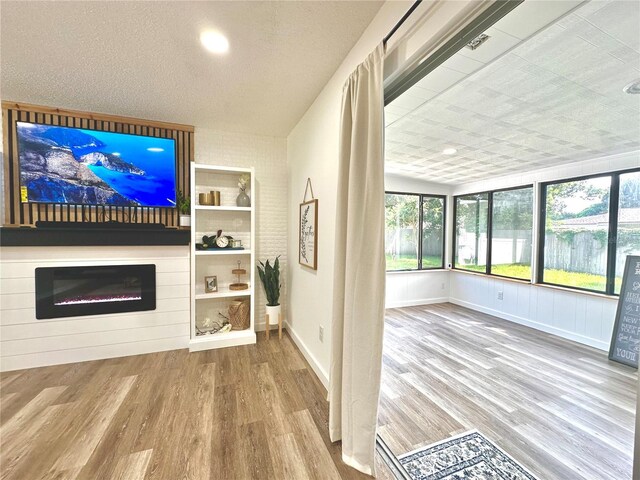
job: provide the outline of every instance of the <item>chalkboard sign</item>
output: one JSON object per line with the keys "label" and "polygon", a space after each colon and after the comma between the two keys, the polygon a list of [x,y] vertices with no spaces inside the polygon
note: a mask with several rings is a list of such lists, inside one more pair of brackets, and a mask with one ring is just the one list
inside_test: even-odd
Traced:
{"label": "chalkboard sign", "polygon": [[640,351],[640,256],[627,256],[623,278],[609,354],[609,359],[637,368]]}

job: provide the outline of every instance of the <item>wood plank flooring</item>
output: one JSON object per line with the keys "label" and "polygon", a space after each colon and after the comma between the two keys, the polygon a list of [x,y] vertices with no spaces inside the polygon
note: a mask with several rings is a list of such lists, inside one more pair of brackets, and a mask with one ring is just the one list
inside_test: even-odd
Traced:
{"label": "wood plank flooring", "polygon": [[[4,480],[143,479],[192,480],[285,479],[359,480],[369,478],[342,463],[339,445],[330,443],[328,436],[328,408],[325,391],[288,335],[266,341],[262,333],[256,345],[193,353],[183,350],[9,372],[0,375],[0,478]],[[393,478],[379,458],[377,464],[378,477],[387,480]]]}
{"label": "wood plank flooring", "polygon": [[631,479],[637,375],[634,369],[609,361],[605,352],[448,303],[387,310],[379,419],[379,433],[394,453],[398,455],[472,429],[479,430],[528,469],[541,480]]}

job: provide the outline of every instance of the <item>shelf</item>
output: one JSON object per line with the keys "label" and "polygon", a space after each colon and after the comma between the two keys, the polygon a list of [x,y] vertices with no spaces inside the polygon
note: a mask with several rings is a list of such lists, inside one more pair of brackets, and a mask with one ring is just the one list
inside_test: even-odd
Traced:
{"label": "shelf", "polygon": [[189,349],[191,352],[231,346],[250,344],[256,342],[256,333],[250,329],[240,330],[223,333],[219,333],[208,335],[199,335],[189,341]]}
{"label": "shelf", "polygon": [[163,245],[189,245],[191,231],[184,229],[167,228],[161,229],[136,228],[135,224],[126,224],[119,228],[114,227],[85,229],[73,228],[22,228],[4,227],[0,229],[0,246],[6,247],[11,246],[21,247],[34,246],[140,246]]}
{"label": "shelf", "polygon": [[252,212],[252,207],[248,207],[226,206],[218,206],[200,205],[196,205],[195,208],[197,210],[221,211],[234,212]]}
{"label": "shelf", "polygon": [[196,250],[195,253],[197,255],[250,255],[252,251],[247,249],[243,250],[226,250],[222,249],[218,250],[212,249],[214,250]]}
{"label": "shelf", "polygon": [[[253,266],[255,253],[256,211],[255,204],[249,207],[236,206],[239,179],[241,175],[248,174],[247,194],[255,201],[256,181],[254,169],[191,163],[191,207],[193,227],[191,231],[191,309],[190,322],[191,326],[189,347],[190,351],[197,351],[256,343],[255,322],[255,282],[256,270]],[[241,299],[250,305],[250,326],[247,330],[207,335],[197,335],[196,320],[206,314],[210,316],[235,299]],[[203,235],[210,235],[219,230],[241,242],[244,249],[226,249],[212,248],[197,250],[196,246],[201,240]],[[239,280],[231,273],[239,262],[246,267],[246,275],[241,276],[240,281],[249,284],[249,288],[245,290],[230,290],[229,286]],[[220,205],[199,205],[199,193],[215,191],[220,193]],[[219,291],[206,294],[203,278],[212,274],[218,277]]]}
{"label": "shelf", "polygon": [[230,290],[227,288],[221,289],[217,292],[210,293],[206,293],[201,290],[196,292],[195,297],[196,300],[214,299],[236,297],[244,297],[251,296],[251,288],[243,290]]}
{"label": "shelf", "polygon": [[251,174],[253,173],[251,168],[235,167],[218,166],[205,164],[192,163],[194,170],[199,171],[211,171],[222,174],[226,174],[247,173]]}

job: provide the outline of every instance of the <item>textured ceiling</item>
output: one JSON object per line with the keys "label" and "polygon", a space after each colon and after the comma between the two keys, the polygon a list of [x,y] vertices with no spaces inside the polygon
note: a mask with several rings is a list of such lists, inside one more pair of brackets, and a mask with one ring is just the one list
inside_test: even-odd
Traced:
{"label": "textured ceiling", "polygon": [[[1,91],[2,99],[181,123],[224,130],[269,135],[286,136],[313,101],[380,8],[382,2],[361,1],[257,2],[232,1],[64,2],[0,1],[1,36],[0,41]],[[200,31],[209,28],[219,29],[230,39],[230,52],[225,56],[214,56],[204,50],[199,43]]]}
{"label": "textured ceiling", "polygon": [[[490,33],[492,38],[474,52],[464,49],[459,56],[435,71],[409,90],[387,108],[386,149],[386,172],[447,184],[458,184],[640,149],[640,96],[623,93],[622,88],[640,75],[640,1],[596,1],[579,8],[523,43],[502,31],[500,22]],[[500,43],[516,45],[510,52],[485,66],[473,59],[473,55],[482,55],[485,47],[494,48]],[[439,76],[446,79],[452,87],[438,94]],[[441,154],[446,147],[457,148],[457,154],[449,156]],[[475,72],[467,77],[465,68]]]}

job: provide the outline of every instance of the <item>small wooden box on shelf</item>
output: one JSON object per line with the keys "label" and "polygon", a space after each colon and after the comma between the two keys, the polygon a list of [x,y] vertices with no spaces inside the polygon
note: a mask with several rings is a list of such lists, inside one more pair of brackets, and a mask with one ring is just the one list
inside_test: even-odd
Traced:
{"label": "small wooden box on shelf", "polygon": [[[255,174],[253,168],[237,168],[191,163],[191,330],[190,351],[194,351],[256,343],[255,322],[255,208],[253,194],[255,190]],[[229,307],[249,301],[249,327],[243,330],[217,331],[202,329],[203,320],[219,325],[229,316]],[[243,249],[220,248],[216,245],[206,249],[198,249],[196,244],[202,244],[202,237],[214,235],[221,230],[223,236],[228,236],[241,243]],[[236,206],[236,199],[239,192],[238,181],[243,174],[251,177],[246,190],[251,199],[251,206]],[[198,201],[200,193],[218,192],[219,205],[200,205]],[[215,291],[205,289],[205,277],[215,277]],[[235,290],[234,284],[244,284],[244,289]],[[242,279],[237,278],[239,271],[244,271]]]}

